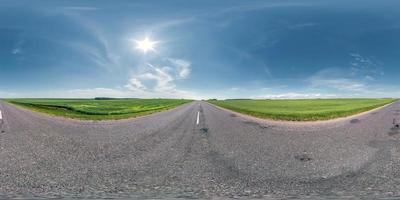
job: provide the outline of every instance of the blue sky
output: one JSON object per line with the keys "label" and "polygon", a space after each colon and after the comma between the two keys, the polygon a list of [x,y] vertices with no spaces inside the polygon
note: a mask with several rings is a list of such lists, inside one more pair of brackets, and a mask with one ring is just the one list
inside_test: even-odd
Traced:
{"label": "blue sky", "polygon": [[[189,98],[318,98],[347,97],[400,97],[399,83],[400,65],[400,1],[339,1],[318,0],[234,1],[195,0],[167,1],[90,1],[56,0],[40,1],[12,1],[2,0],[0,6],[0,97],[94,97],[98,96],[151,98],[156,97]],[[154,50],[146,53],[136,48],[137,42],[147,37],[156,42]]]}

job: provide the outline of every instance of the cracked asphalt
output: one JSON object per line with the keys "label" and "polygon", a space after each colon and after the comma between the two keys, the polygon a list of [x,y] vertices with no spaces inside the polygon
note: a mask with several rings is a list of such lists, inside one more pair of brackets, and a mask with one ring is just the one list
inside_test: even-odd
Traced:
{"label": "cracked asphalt", "polygon": [[[59,197],[72,198],[200,198],[213,199],[236,198],[274,198],[311,196],[317,198],[337,198],[360,197],[376,198],[400,195],[400,130],[396,124],[400,119],[400,101],[374,111],[348,118],[320,123],[293,123],[259,120],[219,108],[202,101],[196,101],[174,109],[139,118],[114,121],[81,121],[58,118],[32,112],[0,101],[3,118],[0,124],[0,198],[55,198]],[[199,124],[196,116],[199,111]]]}

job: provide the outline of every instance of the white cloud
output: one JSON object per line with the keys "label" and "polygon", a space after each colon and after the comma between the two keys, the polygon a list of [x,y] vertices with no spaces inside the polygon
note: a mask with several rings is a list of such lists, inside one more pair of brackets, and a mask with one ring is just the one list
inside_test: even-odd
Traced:
{"label": "white cloud", "polygon": [[124,88],[87,88],[85,89],[59,90],[36,91],[34,92],[22,92],[14,93],[0,92],[0,98],[87,98],[102,97],[125,98],[175,98],[196,99],[200,99],[205,98],[193,92],[181,90],[176,90],[157,92],[150,91],[144,90],[139,90],[135,91]]}
{"label": "white cloud", "polygon": [[107,52],[101,50],[101,48],[84,43],[74,42],[69,42],[64,44],[80,52],[88,58],[94,63],[98,66],[106,69],[110,67],[110,65],[114,66],[112,60],[110,60],[107,54]]}
{"label": "white cloud", "polygon": [[168,72],[172,69],[169,67],[156,67],[150,64],[148,64],[150,70],[145,73],[133,76],[140,80],[144,81],[148,80],[152,80],[156,81],[156,83],[152,90],[159,91],[170,90],[175,88],[175,84],[172,82],[177,78]]}
{"label": "white cloud", "polygon": [[311,87],[314,87],[326,89],[329,88],[344,92],[354,92],[364,94],[368,93],[371,90],[372,86],[371,82],[375,81],[384,74],[380,67],[383,63],[374,59],[363,56],[358,53],[350,53],[349,55],[353,58],[348,67],[336,68],[326,68],[317,72],[310,77],[307,81],[310,83]]}
{"label": "white cloud", "polygon": [[357,61],[361,63],[373,64],[373,62],[368,58],[364,57],[358,53],[350,53],[349,55],[351,56]]}
{"label": "white cloud", "polygon": [[353,59],[354,60],[350,62],[351,67],[350,67],[352,76],[353,75],[368,76],[374,79],[374,80],[378,77],[376,76],[380,76],[384,75],[382,68],[383,63],[381,61],[371,58],[365,57],[358,53],[351,53],[349,54]]}
{"label": "white cloud", "polygon": [[[111,46],[107,36],[102,29],[100,24],[74,12],[65,12],[65,10],[78,11],[88,11],[100,9],[96,7],[78,6],[72,6],[70,7],[62,7],[61,13],[67,16],[79,25],[79,29],[83,32],[90,34],[95,42],[91,42],[80,40],[58,40],[57,42],[78,52],[86,56],[90,60],[97,66],[110,71],[115,71],[115,69],[123,67],[120,62],[122,54],[116,50],[112,44]],[[59,14],[60,10],[53,11]]]}
{"label": "white cloud", "polygon": [[337,90],[346,91],[356,91],[358,92],[367,90],[367,85],[363,82],[355,77],[351,77],[351,75],[346,69],[340,68],[326,68],[316,73],[309,78],[308,81],[311,85],[311,87],[332,88]]}
{"label": "white cloud", "polygon": [[113,89],[109,88],[93,88],[91,89],[76,89],[64,91],[57,91],[50,95],[50,97],[57,97],[76,98],[85,98],[104,97],[130,97],[127,93],[122,90]]}
{"label": "white cloud", "polygon": [[365,78],[366,80],[373,81],[375,80],[375,78],[369,75],[366,75]]}
{"label": "white cloud", "polygon": [[287,93],[271,94],[254,96],[251,98],[260,99],[301,99],[318,98],[333,98],[338,96],[335,94],[330,94],[312,93],[301,93],[289,92]]}
{"label": "white cloud", "polygon": [[86,98],[103,97],[126,98],[175,98],[196,99],[200,99],[200,97],[194,93],[186,91],[180,90],[173,90],[156,92],[149,90],[131,90],[122,88],[118,89],[108,88],[90,88],[86,89],[79,89],[64,91],[62,92],[60,91],[50,94],[50,97],[57,97],[80,98]]}
{"label": "white cloud", "polygon": [[11,52],[11,53],[16,55],[17,54],[21,54],[22,52],[22,48],[25,42],[25,40],[19,40],[14,46],[14,47]]}
{"label": "white cloud", "polygon": [[225,8],[216,14],[222,14],[240,12],[249,12],[253,11],[262,10],[270,8],[281,7],[289,7],[306,6],[310,6],[314,4],[312,4],[301,2],[276,2],[270,3],[272,2],[265,2],[267,3],[244,5],[229,7]]}
{"label": "white cloud", "polygon": [[[30,92],[22,92],[13,94],[9,93],[0,93],[0,97],[21,97],[60,98],[83,98],[104,97],[127,98],[131,97],[140,98],[175,98],[200,99],[205,96],[200,96],[194,92],[183,90],[176,87],[176,82],[189,77],[191,70],[191,62],[181,59],[168,58],[160,60],[156,66],[148,63],[142,66],[138,67],[136,73],[133,73],[127,83],[121,87],[109,88],[98,87],[96,88],[76,89],[68,90],[44,91]],[[85,52],[92,52],[94,57],[98,57],[97,51],[87,48]]]}
{"label": "white cloud", "polygon": [[313,27],[317,25],[317,23],[309,22],[305,23],[297,24],[289,26],[289,29],[301,29],[309,27]]}
{"label": "white cloud", "polygon": [[181,79],[186,79],[190,75],[191,69],[191,62],[181,59],[175,59],[169,58],[166,59],[168,66],[158,66],[148,63],[144,66],[137,72],[133,74],[131,78],[125,86],[126,89],[130,91],[140,92],[140,95],[147,96],[165,96],[184,97],[193,96],[193,93],[188,92],[177,88],[175,82]]}
{"label": "white cloud", "polygon": [[201,99],[198,95],[192,92],[181,90],[174,89],[168,90],[157,91],[149,90],[131,90],[123,88],[122,89],[102,88],[91,88],[87,89],[69,90],[65,92],[58,92],[51,95],[53,97],[66,97],[83,98],[104,97],[127,98],[175,98],[196,99]]}
{"label": "white cloud", "polygon": [[20,54],[21,53],[21,49],[20,48],[16,48],[12,50],[12,54]]}
{"label": "white cloud", "polygon": [[125,86],[128,90],[135,91],[141,91],[146,89],[146,88],[142,83],[141,81],[136,78],[131,78]]}
{"label": "white cloud", "polygon": [[165,29],[176,27],[192,22],[197,20],[196,19],[195,17],[186,17],[184,18],[180,18],[172,19],[164,21],[161,21],[157,23],[153,24],[149,27],[148,26],[142,27],[145,29],[149,31],[150,32],[158,32]]}
{"label": "white cloud", "polygon": [[168,59],[171,63],[173,65],[177,68],[178,74],[180,78],[185,79],[190,75],[191,69],[190,70],[191,63],[188,61],[180,59],[176,59],[168,58]]}
{"label": "white cloud", "polygon": [[68,10],[84,11],[92,11],[100,9],[98,7],[86,6],[65,6],[67,7],[63,7],[63,9]]}
{"label": "white cloud", "polygon": [[13,98],[18,97],[19,94],[11,92],[8,92],[0,91],[0,98]]}
{"label": "white cloud", "polygon": [[314,77],[315,78],[311,79],[311,85],[314,87],[328,87],[340,90],[351,91],[365,91],[366,87],[367,86],[363,83],[353,80],[343,78],[333,79],[326,79],[319,77],[318,78]]}
{"label": "white cloud", "polygon": [[241,89],[237,87],[231,87],[233,88],[229,88],[228,90],[234,92],[238,91]]}

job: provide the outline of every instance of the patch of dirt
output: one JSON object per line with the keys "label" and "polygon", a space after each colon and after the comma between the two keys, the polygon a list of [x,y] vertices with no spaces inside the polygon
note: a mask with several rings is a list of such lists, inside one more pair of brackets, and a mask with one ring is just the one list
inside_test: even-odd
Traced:
{"label": "patch of dirt", "polygon": [[256,122],[250,121],[243,121],[244,124],[257,126],[262,129],[266,129],[271,127],[271,126],[260,124]]}

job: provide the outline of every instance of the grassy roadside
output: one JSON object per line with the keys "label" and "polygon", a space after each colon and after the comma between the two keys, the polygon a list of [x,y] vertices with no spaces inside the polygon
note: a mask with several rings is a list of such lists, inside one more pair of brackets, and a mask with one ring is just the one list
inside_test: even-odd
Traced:
{"label": "grassy roadside", "polygon": [[377,108],[393,102],[397,99],[391,99],[387,98],[385,99],[310,99],[288,100],[232,100],[209,100],[208,102],[227,109],[257,117],[277,120],[300,121],[308,121],[325,120],[348,116]]}
{"label": "grassy roadside", "polygon": [[186,103],[192,102],[191,100],[175,99],[107,99],[103,100],[85,99],[6,99],[7,102],[35,111],[46,113],[51,115],[84,120],[112,120],[136,117],[145,115],[170,109]]}

